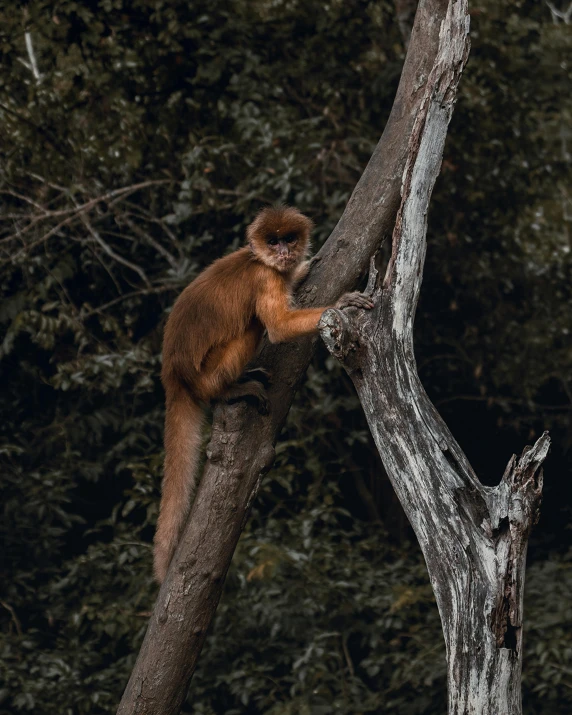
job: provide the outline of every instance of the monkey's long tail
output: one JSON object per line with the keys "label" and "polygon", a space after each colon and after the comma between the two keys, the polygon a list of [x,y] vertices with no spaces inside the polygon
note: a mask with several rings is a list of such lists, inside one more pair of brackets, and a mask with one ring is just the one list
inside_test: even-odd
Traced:
{"label": "monkey's long tail", "polygon": [[160,510],[154,542],[154,570],[157,581],[162,584],[178,543],[189,512],[197,481],[197,470],[200,454],[201,436],[204,417],[202,409],[193,399],[184,385],[179,384],[168,389],[166,397],[164,474]]}

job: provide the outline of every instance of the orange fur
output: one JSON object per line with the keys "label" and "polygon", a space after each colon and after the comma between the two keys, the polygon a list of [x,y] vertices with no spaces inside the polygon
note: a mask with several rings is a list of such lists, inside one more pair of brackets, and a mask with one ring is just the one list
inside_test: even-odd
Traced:
{"label": "orange fur", "polygon": [[162,379],[166,394],[165,444],[166,451],[162,498],[155,540],[155,574],[160,583],[164,578],[186,520],[195,486],[202,419],[201,403],[222,397],[242,374],[246,365],[255,355],[265,328],[271,342],[280,342],[316,332],[318,322],[325,308],[295,310],[291,305],[291,287],[308,272],[304,262],[308,249],[312,222],[293,207],[264,208],[246,230],[248,245],[212,263],[184,290],[176,302],[167,322],[164,334]]}

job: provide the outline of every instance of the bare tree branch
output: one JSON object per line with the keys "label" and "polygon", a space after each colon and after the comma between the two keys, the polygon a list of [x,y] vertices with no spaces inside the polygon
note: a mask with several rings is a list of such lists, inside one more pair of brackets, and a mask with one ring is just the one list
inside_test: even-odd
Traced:
{"label": "bare tree branch", "polygon": [[[136,192],[150,186],[173,183],[170,179],[164,180],[151,180],[113,190],[73,207],[59,210],[50,210],[36,204],[39,213],[30,215],[26,225],[13,233],[0,239],[0,245],[18,240],[24,244],[20,249],[11,255],[11,260],[15,260],[22,254],[49,240],[52,236],[57,235],[61,229],[79,219],[83,220],[83,216],[103,202],[109,202],[110,208],[118,202],[123,201]],[[28,234],[40,224],[46,221],[62,218],[59,222],[40,237],[27,242]],[[31,200],[17,196],[28,203],[33,203]],[[1,192],[16,195],[11,191],[5,190]]]}
{"label": "bare tree branch", "polygon": [[102,238],[100,234],[94,229],[86,215],[82,213],[80,218],[92,237],[103,249],[107,254],[117,262],[125,266],[138,274],[148,290],[151,288],[151,284],[146,274],[142,268],[116,253]]}
{"label": "bare tree branch", "polygon": [[[154,185],[173,183],[171,180],[155,180],[151,181],[147,181],[113,190],[74,207],[55,211],[47,211],[41,206],[42,214],[33,218],[30,225],[16,234],[4,238],[1,242],[6,242],[14,238],[19,237],[30,230],[35,225],[40,221],[50,218],[56,218],[66,216],[74,218],[77,215],[90,210],[99,203],[121,198],[123,199],[139,190]],[[1,193],[12,193],[3,190]],[[23,196],[19,198],[26,200]]]}
{"label": "bare tree branch", "polygon": [[132,232],[141,238],[155,249],[160,255],[164,257],[174,270],[177,270],[180,262],[166,249],[148,233],[146,232],[126,215],[116,217],[119,223],[124,223],[129,227]]}
{"label": "bare tree branch", "polygon": [[425,558],[441,617],[447,650],[449,715],[521,715],[521,684],[524,573],[528,535],[538,516],[543,480],[541,466],[548,453],[549,439],[546,433],[518,459],[513,456],[499,485],[493,489],[482,486],[456,441],[429,400],[418,377],[413,350],[413,322],[421,284],[426,248],[427,211],[433,187],[440,168],[447,129],[452,114],[458,82],[468,54],[468,13],[466,0],[451,3],[441,33],[439,54],[424,91],[425,96],[411,136],[409,157],[404,177],[403,196],[393,236],[392,255],[382,282],[372,261],[368,287],[376,303],[373,312],[328,310],[321,319],[321,332],[328,349],[342,361],[356,387],[386,471],[419,540]]}
{"label": "bare tree branch", "polygon": [[569,4],[566,10],[562,10],[556,7],[553,2],[550,2],[550,0],[545,0],[545,3],[548,7],[550,9],[553,21],[554,24],[558,24],[559,20],[563,22],[567,25],[571,23],[572,17],[572,3]]}
{"label": "bare tree branch", "polygon": [[25,32],[25,42],[28,55],[30,62],[29,68],[30,68],[32,72],[37,84],[40,84],[42,78],[40,73],[38,69],[36,58],[33,46],[32,37],[30,32]]}
{"label": "bare tree branch", "polygon": [[4,601],[0,599],[0,605],[9,612],[15,627],[18,636],[22,637],[23,633],[22,629],[21,624],[12,606]]}
{"label": "bare tree branch", "polygon": [[80,315],[81,319],[85,319],[97,313],[101,314],[110,308],[130,298],[140,296],[158,294],[174,290],[174,286],[168,285],[163,285],[141,290],[136,290],[128,293],[124,293],[116,298],[106,303],[95,308],[87,308],[85,304],[82,308]]}

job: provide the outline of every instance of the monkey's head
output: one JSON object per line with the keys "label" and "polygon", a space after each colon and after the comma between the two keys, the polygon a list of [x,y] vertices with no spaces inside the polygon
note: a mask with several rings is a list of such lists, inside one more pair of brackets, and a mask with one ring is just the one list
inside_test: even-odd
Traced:
{"label": "monkey's head", "polygon": [[309,249],[309,240],[313,222],[295,208],[285,206],[264,208],[248,227],[246,233],[248,243],[258,259],[281,273],[287,273],[295,268],[297,264],[305,258]]}

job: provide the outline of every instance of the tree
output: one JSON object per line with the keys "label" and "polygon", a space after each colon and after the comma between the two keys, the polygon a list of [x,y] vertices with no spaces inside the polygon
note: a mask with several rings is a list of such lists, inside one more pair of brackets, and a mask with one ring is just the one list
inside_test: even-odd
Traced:
{"label": "tree", "polygon": [[369,289],[377,308],[371,314],[347,316],[339,311],[327,311],[321,319],[321,332],[330,351],[343,361],[357,389],[384,465],[421,544],[441,615],[447,649],[449,714],[454,715],[469,713],[518,715],[522,714],[521,687],[524,574],[529,532],[537,520],[543,481],[541,466],[548,453],[549,441],[546,432],[532,448],[527,447],[519,459],[513,456],[497,488],[483,488],[467,459],[428,398],[417,374],[413,346],[413,322],[421,284],[426,248],[427,215],[431,193],[440,168],[447,129],[452,113],[458,81],[468,53],[466,4],[459,2],[450,7],[442,30],[439,51],[410,140],[410,152],[404,176],[402,198],[392,241],[392,254],[382,281],[372,261]]}
{"label": "tree", "polygon": [[[495,498],[483,491],[451,435],[437,417],[416,376],[412,342],[413,314],[417,301],[425,252],[426,216],[431,193],[440,165],[458,82],[468,54],[468,18],[466,2],[450,3],[439,30],[436,53],[423,87],[423,100],[412,108],[414,118],[392,251],[384,284],[374,291],[378,306],[372,320],[362,319],[362,331],[348,328],[342,315],[325,313],[322,330],[331,351],[344,358],[355,381],[380,452],[386,455],[386,467],[420,538],[440,607],[449,658],[449,713],[520,713],[521,632],[524,564],[528,534],[536,516],[543,478],[536,476],[549,447],[546,436],[509,466]],[[232,554],[261,480],[272,464],[276,427],[270,432],[262,419],[243,406],[217,408],[207,462],[185,533],[160,593],[138,661],[118,712],[123,713],[175,713],[179,710],[217,604]],[[379,171],[375,153],[339,225],[361,215],[361,238],[379,211],[374,195],[364,196],[363,186],[373,183]],[[332,270],[328,243],[348,248],[357,267],[365,254],[354,225],[346,235],[332,235],[319,256],[321,269]],[[443,4],[420,3],[410,45],[415,48],[430,19],[436,24],[443,12]],[[273,368],[274,384],[286,382],[278,350],[273,350],[271,361],[264,355],[262,364]],[[400,91],[412,97],[420,85],[412,82],[411,61],[405,65]],[[457,543],[479,544],[486,535],[490,541],[463,563]],[[289,405],[291,397],[281,384],[271,391],[275,404]],[[441,504],[437,475],[443,473],[451,496]],[[471,642],[483,637],[483,648],[467,649],[467,632]],[[392,435],[405,430],[407,437],[390,446]],[[464,489],[470,495],[468,506],[456,493]],[[461,604],[460,593],[470,595]],[[490,515],[482,510],[488,503]],[[367,354],[360,356],[362,344]]]}

